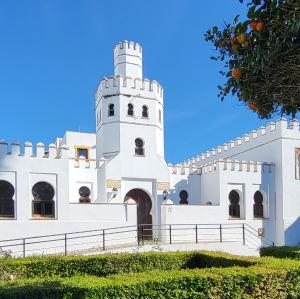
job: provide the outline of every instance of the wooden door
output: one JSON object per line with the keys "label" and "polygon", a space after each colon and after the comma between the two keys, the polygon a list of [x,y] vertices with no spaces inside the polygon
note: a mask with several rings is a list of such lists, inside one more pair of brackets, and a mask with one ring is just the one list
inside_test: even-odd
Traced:
{"label": "wooden door", "polygon": [[140,232],[144,238],[148,240],[153,238],[152,237],[152,215],[150,214],[152,207],[152,202],[150,196],[144,191],[140,189],[133,189],[127,193],[125,197],[125,203],[129,198],[134,199],[137,205],[137,224],[140,225]]}

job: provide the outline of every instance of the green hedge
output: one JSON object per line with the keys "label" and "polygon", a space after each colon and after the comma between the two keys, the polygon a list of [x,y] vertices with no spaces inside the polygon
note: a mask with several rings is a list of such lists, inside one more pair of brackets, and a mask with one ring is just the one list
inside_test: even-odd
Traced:
{"label": "green hedge", "polygon": [[0,284],[0,298],[26,298],[30,299],[59,298],[148,298],[228,298],[297,298],[300,291],[300,268],[292,270],[268,269],[261,268],[257,266],[253,266],[246,268],[237,267],[225,268],[217,268],[152,272],[121,274],[104,278],[105,277],[85,276],[76,276],[69,278],[61,278],[33,279],[21,280],[10,283],[4,283]]}
{"label": "green hedge", "polygon": [[130,254],[112,254],[92,256],[82,256],[36,257],[21,259],[0,259],[0,270],[3,273],[11,273],[16,276],[26,278],[59,276],[64,277],[70,277],[76,275],[80,275],[109,276],[107,275],[135,272],[140,272],[156,270],[175,270],[214,267],[223,267],[240,266],[245,267],[253,265],[258,262],[256,258],[252,259],[234,256],[227,254],[208,252],[198,252],[177,252]]}
{"label": "green hedge", "polygon": [[300,261],[289,259],[279,259],[271,257],[241,257],[223,253],[197,251],[193,252],[155,253],[129,254],[113,254],[93,256],[63,257],[35,257],[23,259],[0,259],[0,273],[13,274],[13,278],[9,275],[4,279],[0,280],[0,298],[77,298],[200,298],[289,298],[300,298]]}
{"label": "green hedge", "polygon": [[265,248],[261,248],[260,253],[261,256],[270,256],[280,258],[289,258],[293,259],[300,260],[300,246],[285,246],[281,247],[277,247]]}

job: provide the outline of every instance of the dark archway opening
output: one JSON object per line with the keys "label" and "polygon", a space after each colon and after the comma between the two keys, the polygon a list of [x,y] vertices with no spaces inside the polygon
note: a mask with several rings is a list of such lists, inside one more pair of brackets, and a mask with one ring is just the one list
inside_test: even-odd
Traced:
{"label": "dark archway opening", "polygon": [[14,202],[13,198],[15,191],[15,190],[12,184],[7,181],[4,180],[0,180],[0,217],[7,218],[14,218]]}
{"label": "dark archway opening", "polygon": [[254,195],[254,203],[253,208],[254,218],[262,218],[264,217],[263,204],[263,196],[261,192],[260,191],[256,191]]}
{"label": "dark archway opening", "polygon": [[33,198],[32,205],[32,213],[33,217],[50,218],[54,218],[55,216],[55,204],[53,199],[55,194],[54,188],[48,183],[46,182],[38,182],[33,186],[32,191]]}
{"label": "dark archway opening", "polygon": [[231,192],[230,190],[229,197],[230,204],[229,207],[229,216],[232,218],[240,218],[240,198],[239,194],[236,190],[232,190]]}
{"label": "dark archway opening", "polygon": [[137,223],[139,226],[139,234],[143,239],[148,240],[152,240],[152,215],[150,214],[152,207],[152,202],[150,196],[144,191],[140,189],[132,189],[127,193],[125,197],[124,202],[128,201],[130,198],[134,200],[136,202],[137,206]]}

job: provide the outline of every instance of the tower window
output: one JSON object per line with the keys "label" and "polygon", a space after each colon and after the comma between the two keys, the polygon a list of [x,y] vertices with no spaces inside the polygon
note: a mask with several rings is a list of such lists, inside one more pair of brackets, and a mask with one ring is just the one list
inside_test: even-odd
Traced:
{"label": "tower window", "polygon": [[55,204],[53,198],[55,193],[54,189],[49,183],[45,182],[38,182],[33,186],[32,191],[33,198],[32,205],[32,211],[33,217],[55,218],[54,206]]}
{"label": "tower window", "polygon": [[81,146],[75,146],[75,158],[77,161],[80,157],[84,157],[87,160],[89,160],[89,149],[90,149],[89,147]]}
{"label": "tower window", "polygon": [[254,199],[253,212],[254,218],[262,218],[264,217],[263,206],[263,196],[261,192],[260,191],[256,191],[254,195]]}
{"label": "tower window", "polygon": [[235,190],[231,190],[229,194],[229,203],[230,201],[229,208],[229,216],[233,218],[240,218],[240,198],[239,193]]}
{"label": "tower window", "polygon": [[91,193],[91,191],[87,186],[83,186],[79,188],[79,196],[80,194],[79,202],[82,203],[90,203],[91,201],[90,197]]}
{"label": "tower window", "polygon": [[108,109],[108,116],[114,116],[114,104],[109,104]]}
{"label": "tower window", "polygon": [[188,199],[187,201],[188,197],[188,192],[185,190],[181,190],[179,194],[180,200],[180,202],[178,203],[183,204],[188,204]]}
{"label": "tower window", "polygon": [[144,156],[145,153],[144,148],[144,143],[142,139],[138,138],[135,141],[135,155],[140,156]]}
{"label": "tower window", "polygon": [[7,181],[3,180],[0,180],[0,217],[10,218],[14,218],[14,202],[13,198],[15,191],[15,190],[12,184]]}
{"label": "tower window", "polygon": [[148,118],[148,107],[144,105],[142,108],[142,117],[147,118]]}
{"label": "tower window", "polygon": [[132,104],[130,102],[128,105],[128,111],[127,112],[128,116],[134,116],[134,108]]}
{"label": "tower window", "polygon": [[162,113],[160,109],[159,112],[159,117],[158,118],[159,122],[162,122]]}

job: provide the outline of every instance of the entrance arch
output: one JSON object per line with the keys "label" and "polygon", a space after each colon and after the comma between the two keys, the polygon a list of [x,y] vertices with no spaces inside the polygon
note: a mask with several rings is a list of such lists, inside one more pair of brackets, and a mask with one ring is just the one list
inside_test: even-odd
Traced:
{"label": "entrance arch", "polygon": [[142,236],[145,239],[152,239],[152,215],[150,214],[152,207],[152,202],[150,197],[145,191],[136,188],[131,190],[127,193],[125,197],[124,202],[129,201],[127,200],[132,199],[136,202],[137,206],[137,224],[140,225]]}

